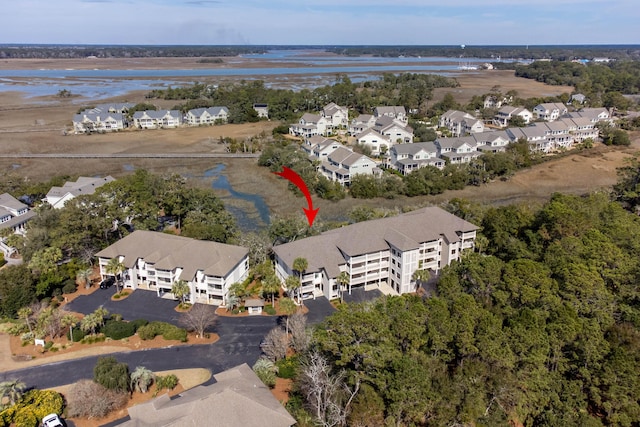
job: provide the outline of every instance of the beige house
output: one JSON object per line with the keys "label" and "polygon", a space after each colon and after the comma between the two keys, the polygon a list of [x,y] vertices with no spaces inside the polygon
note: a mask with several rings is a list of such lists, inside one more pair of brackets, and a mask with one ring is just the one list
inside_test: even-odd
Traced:
{"label": "beige house", "polygon": [[175,398],[170,398],[166,393],[152,400],[128,408],[129,420],[117,425],[123,427],[191,427],[197,426],[218,427],[290,427],[296,424],[296,420],[291,416],[246,363],[214,375],[215,384],[197,387],[183,392]]}
{"label": "beige house", "polygon": [[[437,207],[428,207],[397,216],[362,222],[331,230],[318,235],[274,247],[277,277],[283,282],[293,273],[294,259],[301,257],[308,261],[308,266],[302,276],[301,294],[303,298],[313,298],[323,296],[329,299],[339,298],[343,292],[351,292],[352,288],[378,289],[394,294],[414,293],[417,288],[413,275],[418,270],[429,270],[435,272],[458,259],[463,251],[473,248],[478,227]],[[341,287],[337,279],[342,272],[346,272],[349,282]]]}
{"label": "beige house", "polygon": [[249,271],[248,250],[242,247],[208,241],[204,241],[158,232],[137,230],[96,254],[99,261],[101,278],[114,275],[106,271],[106,267],[111,259],[118,258],[126,268],[123,277],[124,288],[154,290],[159,297],[172,297],[171,288],[175,282],[181,280],[187,282],[190,290],[188,298],[191,303],[201,303],[217,305],[226,305],[230,286],[245,279]]}

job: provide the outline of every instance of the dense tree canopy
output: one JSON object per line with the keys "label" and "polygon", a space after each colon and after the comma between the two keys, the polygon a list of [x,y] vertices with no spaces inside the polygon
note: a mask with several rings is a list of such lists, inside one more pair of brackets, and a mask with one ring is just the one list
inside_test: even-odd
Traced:
{"label": "dense tree canopy", "polygon": [[[474,252],[442,271],[435,296],[424,300],[416,296],[385,297],[369,303],[344,306],[315,331],[314,346],[328,359],[336,372],[345,371],[350,382],[363,381],[362,392],[377,405],[371,417],[396,425],[506,425],[519,422],[527,426],[562,426],[634,425],[640,417],[640,376],[640,292],[637,287],[640,271],[640,219],[599,193],[586,197],[556,195],[537,211],[523,206],[494,207],[479,214],[488,245],[485,253]],[[351,416],[353,423],[364,416],[356,398]],[[469,210],[469,206],[457,203],[457,208]]]}

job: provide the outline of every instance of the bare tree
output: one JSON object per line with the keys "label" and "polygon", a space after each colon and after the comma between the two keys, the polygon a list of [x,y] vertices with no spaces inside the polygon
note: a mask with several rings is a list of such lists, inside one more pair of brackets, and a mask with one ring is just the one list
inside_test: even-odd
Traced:
{"label": "bare tree", "polygon": [[261,345],[261,349],[267,358],[272,361],[275,362],[286,357],[286,353],[288,348],[288,337],[285,331],[281,327],[276,327],[269,331],[269,332],[265,337]]}
{"label": "bare tree", "polygon": [[67,415],[70,417],[81,417],[98,418],[106,416],[109,413],[124,406],[128,399],[128,394],[108,389],[90,380],[85,379],[76,383],[71,387],[67,396]]}
{"label": "bare tree", "polygon": [[198,337],[204,337],[207,330],[215,325],[217,319],[214,313],[208,306],[201,304],[196,304],[187,312],[181,314],[180,323],[189,330],[195,331]]}
{"label": "bare tree", "polygon": [[289,327],[291,334],[291,345],[297,353],[302,353],[306,351],[310,345],[311,337],[310,331],[308,329],[306,323],[306,316],[301,312],[297,312],[290,316],[289,323]]}
{"label": "bare tree", "polygon": [[316,351],[312,351],[302,363],[301,373],[299,377],[299,386],[309,407],[314,415],[317,424],[326,427],[345,426],[351,403],[359,391],[360,382],[357,377],[355,383],[352,388],[345,382],[346,376],[345,372],[332,373],[332,369],[325,357]]}

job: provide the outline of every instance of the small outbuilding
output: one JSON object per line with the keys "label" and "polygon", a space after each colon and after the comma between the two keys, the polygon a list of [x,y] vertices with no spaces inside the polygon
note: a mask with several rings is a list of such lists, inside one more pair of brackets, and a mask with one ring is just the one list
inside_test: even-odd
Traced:
{"label": "small outbuilding", "polygon": [[261,315],[264,307],[264,300],[260,299],[247,299],[245,302],[245,306],[247,309],[249,313],[249,315]]}

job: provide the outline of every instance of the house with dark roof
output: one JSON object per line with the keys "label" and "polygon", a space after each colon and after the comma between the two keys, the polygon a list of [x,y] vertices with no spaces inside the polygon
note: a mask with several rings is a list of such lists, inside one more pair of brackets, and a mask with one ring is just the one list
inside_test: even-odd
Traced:
{"label": "house with dark roof", "polygon": [[257,103],[253,104],[253,106],[254,112],[255,110],[259,118],[264,118],[268,119],[269,117],[269,111],[268,104],[262,103]]}
{"label": "house with dark roof", "polygon": [[186,115],[186,121],[190,126],[211,125],[221,123],[225,123],[228,121],[229,111],[226,106],[213,106],[215,107],[193,109],[188,111]]}
{"label": "house with dark roof", "polygon": [[179,127],[182,123],[182,114],[177,110],[148,110],[144,111],[136,111],[133,116],[134,126],[140,129],[174,128]]}
{"label": "house with dark roof", "polygon": [[[307,259],[308,267],[302,274],[300,291],[303,298],[312,298],[323,296],[329,299],[340,298],[343,292],[351,293],[352,289],[357,287],[386,290],[390,293],[401,294],[417,291],[414,273],[418,270],[426,270],[436,273],[445,266],[459,259],[462,252],[473,248],[478,227],[437,207],[428,207],[400,215],[357,223],[324,232],[319,235],[306,238],[273,247],[277,277],[284,283],[287,277],[294,274],[293,265],[295,259],[301,257]],[[348,284],[341,286],[337,279],[345,271],[349,277]]]}
{"label": "house with dark roof", "polygon": [[204,241],[158,232],[137,230],[97,253],[102,279],[114,275],[106,271],[110,259],[116,258],[125,265],[126,270],[123,274],[124,287],[132,289],[145,289],[155,291],[159,297],[170,295],[173,283],[179,280],[186,281],[190,290],[189,299],[191,303],[201,303],[217,305],[226,305],[230,286],[245,279],[249,271],[248,250],[242,247],[209,241]]}
{"label": "house with dark roof", "polygon": [[115,180],[112,176],[108,176],[103,178],[85,177],[80,177],[75,181],[68,181],[61,187],[52,187],[43,200],[50,204],[54,208],[59,209],[63,207],[65,203],[74,198],[81,195],[87,195],[94,194],[96,189],[106,184]]}
{"label": "house with dark roof", "polygon": [[246,363],[214,375],[215,383],[208,385],[202,385],[183,392],[175,398],[170,398],[166,393],[154,399],[128,408],[128,419],[116,425],[123,427],[191,427],[196,426],[219,427],[290,427],[296,424],[295,420],[262,382]]}

